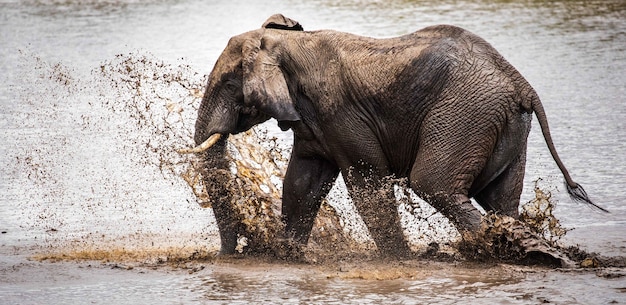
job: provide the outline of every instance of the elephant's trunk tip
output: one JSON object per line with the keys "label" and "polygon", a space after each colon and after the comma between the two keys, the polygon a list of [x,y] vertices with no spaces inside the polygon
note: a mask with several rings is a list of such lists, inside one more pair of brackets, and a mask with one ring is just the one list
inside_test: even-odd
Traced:
{"label": "elephant's trunk tip", "polygon": [[211,135],[209,138],[199,145],[193,148],[188,148],[178,149],[177,152],[181,154],[201,153],[207,150],[212,146],[220,139],[222,135],[218,133]]}

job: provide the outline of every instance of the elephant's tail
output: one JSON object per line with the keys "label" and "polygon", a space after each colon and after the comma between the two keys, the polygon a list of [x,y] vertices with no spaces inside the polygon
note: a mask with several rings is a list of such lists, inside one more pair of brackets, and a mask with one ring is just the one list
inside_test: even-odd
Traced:
{"label": "elephant's tail", "polygon": [[583,202],[604,212],[609,212],[609,211],[592,202],[589,198],[586,192],[580,184],[574,182],[565,166],[558,155],[552,140],[545,111],[539,99],[535,98],[532,103],[532,107],[539,122],[543,136],[551,154],[557,165],[565,178],[565,183],[569,196],[575,201]]}

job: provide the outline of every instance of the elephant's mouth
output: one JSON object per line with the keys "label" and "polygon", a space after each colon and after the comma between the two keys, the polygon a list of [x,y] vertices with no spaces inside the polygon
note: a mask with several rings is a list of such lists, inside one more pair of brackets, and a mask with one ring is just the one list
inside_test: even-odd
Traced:
{"label": "elephant's mouth", "polygon": [[260,111],[254,106],[249,107],[243,107],[239,109],[236,127],[234,132],[231,134],[236,134],[247,131],[254,126],[266,121],[271,117]]}

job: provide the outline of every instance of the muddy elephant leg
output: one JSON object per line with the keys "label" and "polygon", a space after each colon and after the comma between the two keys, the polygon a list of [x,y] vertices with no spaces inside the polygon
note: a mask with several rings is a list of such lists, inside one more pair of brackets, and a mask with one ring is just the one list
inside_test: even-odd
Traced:
{"label": "muddy elephant leg", "polygon": [[463,235],[467,233],[474,232],[480,228],[480,226],[482,215],[478,209],[473,206],[468,196],[464,194],[460,194],[446,195],[442,192],[426,193],[418,191],[413,190],[422,198],[448,219],[449,219],[458,231]]}
{"label": "muddy elephant leg", "polygon": [[392,182],[386,179],[373,176],[369,176],[364,179],[362,175],[355,173],[344,173],[344,177],[351,198],[368,229],[377,246],[380,253],[384,256],[402,258],[410,256],[412,252],[405,237],[403,228],[402,228],[398,211],[398,205],[395,196]]}
{"label": "muddy elephant leg", "polygon": [[525,149],[504,171],[484,188],[473,196],[477,202],[487,211],[492,211],[512,217],[516,219],[519,217],[519,207],[520,199],[523,188],[523,182],[525,170],[526,152]]}
{"label": "muddy elephant leg", "polygon": [[411,173],[411,187],[415,193],[441,213],[452,222],[452,223],[462,235],[477,230],[480,226],[481,219],[482,215],[478,209],[473,206],[468,195],[468,189],[473,179],[471,174],[465,173],[455,172],[455,170],[461,167],[457,164],[445,164],[440,162],[440,160],[446,160],[442,157],[436,157],[432,159],[433,155],[427,154],[418,155]]}
{"label": "muddy elephant leg", "polygon": [[285,225],[285,230],[286,238],[295,242],[299,246],[303,246],[307,243],[315,218],[320,207],[321,202],[326,196],[332,187],[335,180],[340,170],[334,165],[323,159],[309,158],[304,158],[297,155],[298,143],[294,147],[294,152],[291,157],[285,177],[283,187],[282,218]]}

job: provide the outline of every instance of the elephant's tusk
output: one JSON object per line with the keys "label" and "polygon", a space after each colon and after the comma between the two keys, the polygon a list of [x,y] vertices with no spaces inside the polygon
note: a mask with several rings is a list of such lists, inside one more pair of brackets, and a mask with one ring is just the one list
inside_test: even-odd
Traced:
{"label": "elephant's tusk", "polygon": [[201,153],[207,150],[212,146],[221,138],[221,134],[217,133],[212,135],[209,138],[199,145],[193,148],[189,149],[178,149],[177,152],[181,154]]}

